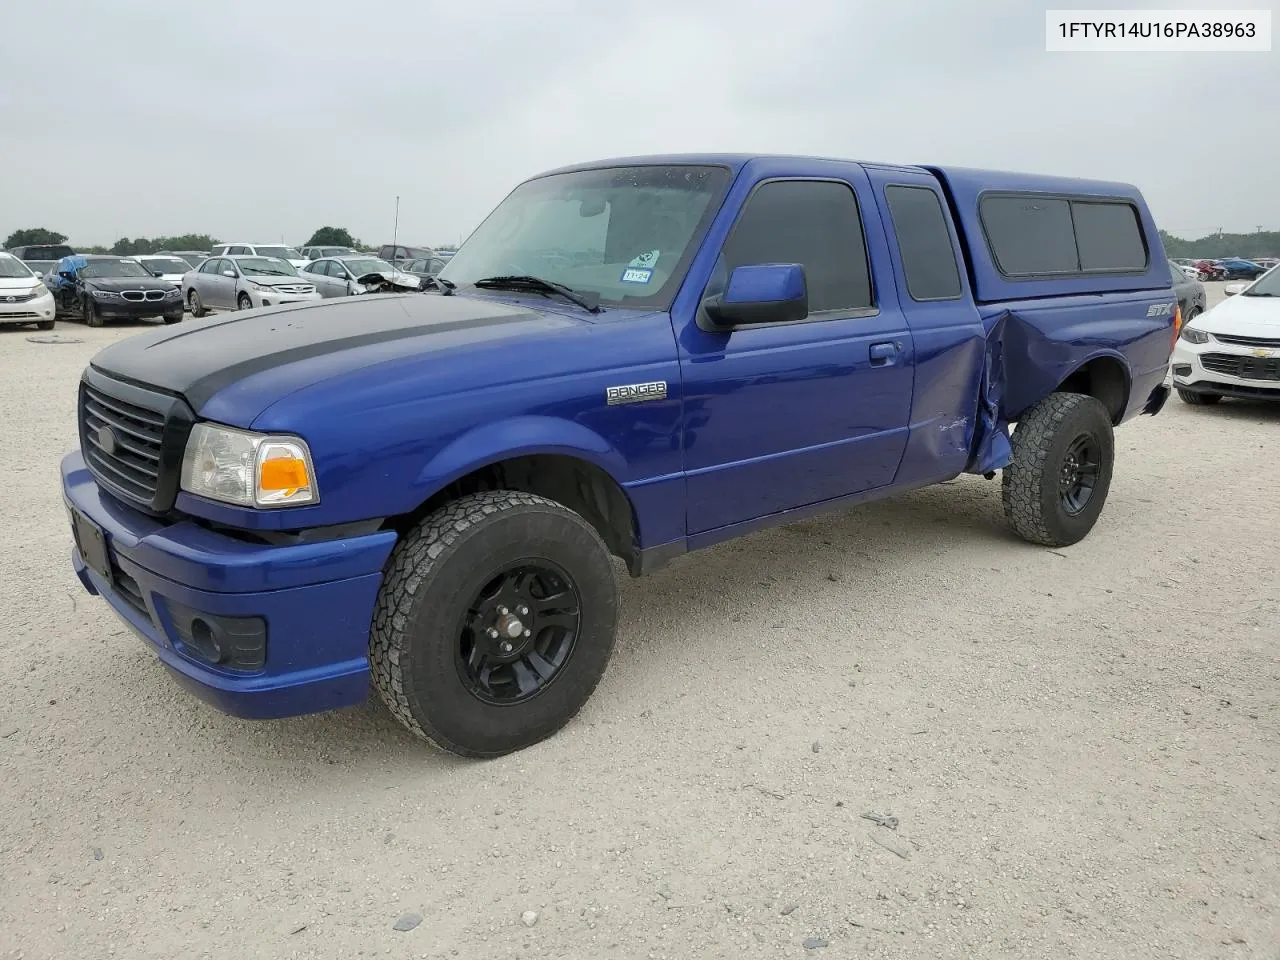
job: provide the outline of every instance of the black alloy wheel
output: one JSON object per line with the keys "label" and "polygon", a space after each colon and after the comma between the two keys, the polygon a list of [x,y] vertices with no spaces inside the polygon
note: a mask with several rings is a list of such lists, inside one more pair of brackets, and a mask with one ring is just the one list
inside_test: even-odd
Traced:
{"label": "black alloy wheel", "polygon": [[1060,468],[1059,491],[1064,512],[1070,516],[1078,516],[1088,505],[1098,481],[1101,463],[1101,446],[1098,438],[1088,432],[1077,437],[1071,444]]}
{"label": "black alloy wheel", "polygon": [[457,664],[464,685],[476,698],[491,704],[517,704],[535,697],[556,679],[572,654],[581,626],[581,598],[576,584],[564,570],[543,558],[511,565],[484,584],[470,604],[460,625]]}

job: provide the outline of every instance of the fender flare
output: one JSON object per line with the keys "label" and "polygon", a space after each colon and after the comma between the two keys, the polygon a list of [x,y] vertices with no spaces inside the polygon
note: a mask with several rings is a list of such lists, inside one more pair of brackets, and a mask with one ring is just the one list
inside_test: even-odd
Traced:
{"label": "fender flare", "polygon": [[602,436],[581,424],[558,417],[530,415],[509,418],[473,428],[456,437],[433,455],[418,473],[414,483],[420,501],[424,501],[452,483],[477,470],[504,460],[533,455],[559,455],[579,459],[601,469],[626,494],[623,478],[628,473],[626,461]]}

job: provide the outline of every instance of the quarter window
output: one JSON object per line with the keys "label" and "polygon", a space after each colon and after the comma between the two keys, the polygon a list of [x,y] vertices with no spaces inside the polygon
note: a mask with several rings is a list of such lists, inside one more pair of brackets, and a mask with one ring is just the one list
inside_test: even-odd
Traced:
{"label": "quarter window", "polygon": [[769,263],[799,263],[805,268],[810,313],[869,308],[873,303],[870,277],[859,209],[853,190],[847,184],[823,181],[776,181],[763,184],[749,198],[723,248],[720,273],[725,279],[738,266]]}
{"label": "quarter window", "polygon": [[1102,272],[1139,274],[1147,268],[1148,254],[1134,205],[1125,201],[1079,200],[1027,194],[987,196],[981,202],[981,217],[989,248],[999,270],[1008,277],[1065,276]]}
{"label": "quarter window", "polygon": [[959,270],[945,216],[938,195],[928,187],[888,186],[885,191],[909,294],[916,301],[955,299],[961,295],[962,290]]}

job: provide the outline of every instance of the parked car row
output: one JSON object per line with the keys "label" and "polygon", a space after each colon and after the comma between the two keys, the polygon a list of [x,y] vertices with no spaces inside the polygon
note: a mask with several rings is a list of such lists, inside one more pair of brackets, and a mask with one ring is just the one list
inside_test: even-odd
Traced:
{"label": "parked car row", "polygon": [[1234,257],[1213,260],[1207,259],[1173,258],[1172,262],[1178,265],[1185,273],[1201,281],[1209,281],[1243,279],[1253,280],[1275,266],[1280,260],[1268,257],[1249,259]]}
{"label": "parked car row", "polygon": [[1182,401],[1193,406],[1216,404],[1225,397],[1280,401],[1280,266],[1275,265],[1252,283],[1228,283],[1224,289],[1227,299],[1183,325],[1171,359],[1173,385]]}

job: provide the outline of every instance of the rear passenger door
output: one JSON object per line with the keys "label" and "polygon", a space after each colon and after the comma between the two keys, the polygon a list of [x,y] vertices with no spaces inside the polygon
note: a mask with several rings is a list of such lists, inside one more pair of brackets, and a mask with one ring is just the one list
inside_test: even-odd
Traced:
{"label": "rear passenger door", "polygon": [[978,409],[978,391],[985,362],[986,338],[981,318],[972,298],[959,240],[938,180],[923,171],[867,165],[867,171],[894,256],[894,284],[916,348],[915,388],[910,419],[910,435],[898,482],[905,483],[943,479],[962,471],[970,458]]}
{"label": "rear passenger door", "polygon": [[[810,313],[804,320],[718,331],[676,314],[686,417],[684,435],[688,533],[692,536],[798,507],[837,498],[892,483],[905,446],[912,391],[913,346],[892,283],[885,288],[872,277],[888,275],[887,252],[869,182],[859,165],[814,164],[813,174],[796,176],[796,162],[755,161],[744,170],[736,190],[751,184],[698,300],[722,292],[734,267],[765,263],[801,263],[806,269]],[[868,251],[880,267],[873,273]]]}

